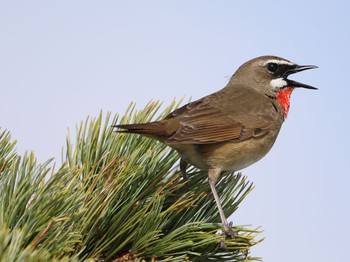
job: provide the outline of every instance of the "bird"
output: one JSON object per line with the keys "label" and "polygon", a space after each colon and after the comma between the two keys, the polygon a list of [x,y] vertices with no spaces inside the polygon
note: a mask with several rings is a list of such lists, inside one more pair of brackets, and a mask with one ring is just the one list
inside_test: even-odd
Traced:
{"label": "bird", "polygon": [[[235,238],[237,233],[227,221],[215,186],[222,172],[227,171],[233,172],[241,170],[253,164],[265,156],[273,146],[283,123],[287,117],[289,111],[291,94],[297,88],[301,88],[317,90],[316,87],[288,79],[289,75],[318,67],[314,65],[299,65],[281,57],[268,55],[254,58],[244,63],[237,69],[223,89],[195,101],[189,103],[175,110],[161,120],[147,123],[125,124],[114,125],[117,132],[126,133],[133,133],[155,139],[167,145],[176,150],[181,158],[180,165],[184,178],[187,178],[186,167],[188,163],[203,171],[208,172],[208,180],[221,220],[224,240],[228,237]],[[220,245],[225,249],[225,244]]]}

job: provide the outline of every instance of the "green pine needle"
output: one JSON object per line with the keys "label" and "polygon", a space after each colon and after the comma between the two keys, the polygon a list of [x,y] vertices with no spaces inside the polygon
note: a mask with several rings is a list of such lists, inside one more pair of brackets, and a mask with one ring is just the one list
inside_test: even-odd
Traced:
{"label": "green pine needle", "polygon": [[[163,117],[179,106],[175,101],[160,114],[161,102],[151,102],[141,111],[135,111],[135,104],[131,104],[124,116],[118,122],[118,115],[112,118],[110,112],[105,116],[101,113],[97,118],[89,118],[78,126],[75,140],[68,135],[66,145],[62,152],[63,163],[59,165],[50,160],[42,164],[37,163],[32,152],[21,157],[15,152],[15,144],[8,131],[1,131],[0,136],[0,261],[172,261],[256,261],[260,259],[249,257],[250,247],[262,241],[255,239],[260,232],[245,226],[235,226],[240,236],[226,240],[227,251],[220,250],[220,241],[222,240],[220,219],[207,180],[207,173],[190,168],[187,182],[183,181],[178,167],[179,157],[175,151],[156,141],[136,135],[121,134],[113,132],[112,125],[118,123],[137,123],[148,122]],[[254,187],[240,174],[229,173],[222,177],[217,187],[226,215],[231,215]]]}

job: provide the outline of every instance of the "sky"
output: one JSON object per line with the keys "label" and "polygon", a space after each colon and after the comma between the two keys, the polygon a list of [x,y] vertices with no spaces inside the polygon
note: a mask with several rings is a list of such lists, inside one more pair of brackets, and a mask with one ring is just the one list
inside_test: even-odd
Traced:
{"label": "sky", "polygon": [[350,177],[348,165],[350,159],[349,118],[348,100],[350,96],[349,78],[350,44],[348,1],[201,1],[197,0],[159,1],[152,0],[146,1],[0,1],[0,128],[9,130],[18,143],[16,148],[20,154],[32,149],[41,163],[54,156],[59,163],[68,128],[72,130],[89,116],[97,116],[101,110],[122,114],[130,102],[135,102],[140,110],[151,100],[161,100],[166,106],[174,98],[186,97],[195,100],[218,90],[225,86],[229,78],[240,65],[248,60],[261,55],[277,55],[300,64],[314,64],[320,68],[293,75],[292,79],[318,87],[318,91],[299,89],[293,93],[288,117],[273,148],[265,158],[242,171],[256,186],[231,219],[236,224],[250,224],[263,227],[265,240],[252,249],[252,254],[270,262],[315,261],[344,261],[349,257],[350,213]]}

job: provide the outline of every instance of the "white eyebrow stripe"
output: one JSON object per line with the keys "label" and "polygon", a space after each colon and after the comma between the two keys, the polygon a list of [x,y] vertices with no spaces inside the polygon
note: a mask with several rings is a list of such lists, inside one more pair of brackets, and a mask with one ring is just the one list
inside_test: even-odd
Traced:
{"label": "white eyebrow stripe", "polygon": [[294,63],[287,61],[283,60],[279,60],[273,59],[272,60],[268,60],[268,61],[264,63],[264,66],[268,64],[269,63],[283,64],[290,65],[294,65]]}

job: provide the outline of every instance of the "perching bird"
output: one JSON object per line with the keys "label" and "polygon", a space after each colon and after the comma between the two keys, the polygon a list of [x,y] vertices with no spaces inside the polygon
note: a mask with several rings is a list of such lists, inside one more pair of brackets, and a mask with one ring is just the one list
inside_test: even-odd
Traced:
{"label": "perching bird", "polygon": [[294,89],[298,87],[310,89],[318,89],[312,86],[300,83],[286,78],[291,74],[318,67],[312,65],[300,66],[285,59],[274,56],[262,56],[251,60],[243,64],[234,74],[226,86],[219,91],[183,106],[169,114],[165,119],[149,123],[114,125],[119,128],[118,132],[140,134],[160,141],[177,150],[181,158],[181,168],[183,173],[187,162],[204,171],[208,171],[209,184],[216,202],[221,219],[225,235],[234,237],[235,233],[228,223],[224,213],[216,190],[215,185],[222,171],[238,171],[256,162],[266,155],[274,144],[282,124],[286,118],[290,107],[290,96]]}

